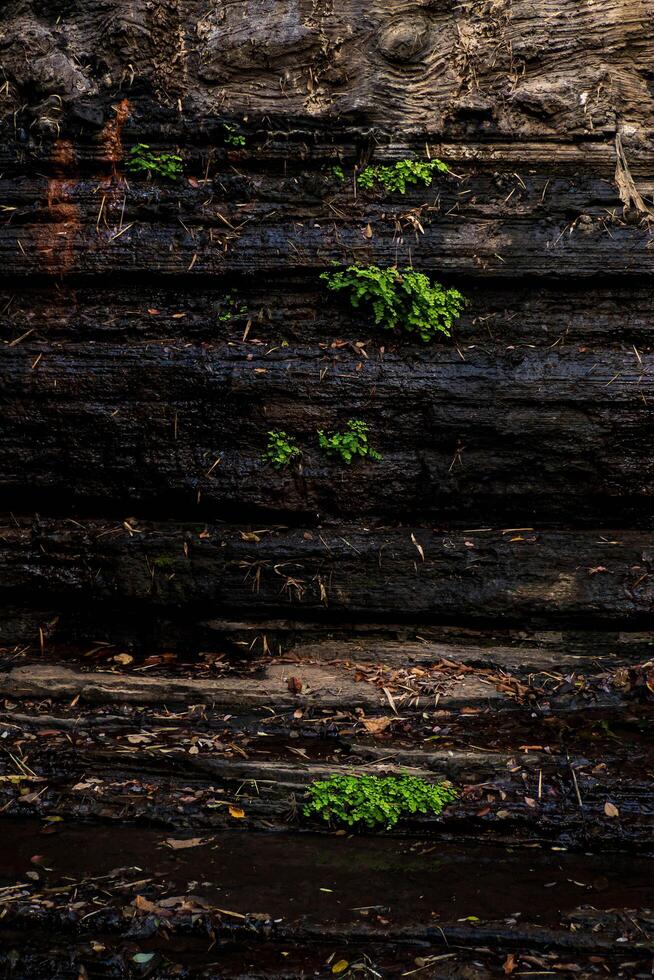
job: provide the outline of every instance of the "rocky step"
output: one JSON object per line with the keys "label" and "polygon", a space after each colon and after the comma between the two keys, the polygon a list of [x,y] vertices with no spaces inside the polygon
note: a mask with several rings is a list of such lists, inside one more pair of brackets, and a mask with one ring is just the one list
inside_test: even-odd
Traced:
{"label": "rocky step", "polygon": [[9,365],[13,349],[66,352],[67,346],[93,343],[120,344],[167,339],[175,348],[185,342],[203,341],[210,351],[228,341],[236,355],[240,350],[260,355],[286,341],[286,354],[317,357],[316,346],[329,363],[337,364],[340,353],[351,354],[351,344],[363,343],[367,354],[383,345],[391,362],[403,359],[410,375],[415,365],[429,364],[457,345],[464,358],[479,347],[505,364],[511,346],[543,353],[548,347],[568,354],[582,346],[603,356],[606,351],[648,351],[654,338],[648,281],[626,283],[620,279],[580,282],[570,275],[548,283],[482,280],[459,283],[469,301],[455,327],[452,341],[439,334],[428,346],[408,333],[397,334],[377,328],[346,302],[327,297],[324,284],[314,275],[266,276],[263,272],[254,277],[220,279],[201,284],[186,281],[124,276],[118,289],[111,280],[76,281],[54,287],[40,278],[19,289],[17,282],[0,280],[0,336],[14,347],[3,352]]}
{"label": "rocky step", "polygon": [[378,528],[353,523],[332,528],[297,528],[91,520],[19,519],[13,514],[3,524],[0,537],[0,591],[9,605],[51,610],[51,618],[91,615],[92,639],[96,639],[95,617],[142,615],[180,617],[179,629],[188,631],[216,616],[275,618],[290,615],[308,621],[334,622],[346,617],[430,623],[459,622],[471,626],[562,628],[575,626],[640,629],[650,624],[654,584],[650,571],[654,537],[650,531],[507,528],[501,531],[482,527],[465,532],[425,526]]}
{"label": "rocky step", "polygon": [[[186,173],[201,182],[207,179],[207,169],[233,180],[239,173],[276,176],[278,180],[314,170],[331,177],[333,165],[340,165],[347,174],[356,167],[438,157],[448,163],[459,180],[465,171],[499,192],[501,180],[513,178],[524,195],[556,164],[557,179],[568,180],[567,190],[601,180],[611,187],[615,180],[616,162],[615,131],[599,131],[578,141],[561,132],[556,139],[510,138],[495,133],[480,140],[477,129],[459,130],[458,135],[430,132],[418,134],[405,129],[382,133],[383,142],[371,142],[369,129],[355,120],[331,116],[326,127],[309,118],[293,118],[285,133],[270,125],[271,120],[257,114],[238,121],[247,142],[238,149],[225,143],[224,121],[212,115],[173,115],[160,103],[136,97],[121,103],[128,113],[119,141],[108,142],[105,138],[122,106],[114,100],[96,101],[95,111],[109,126],[93,125],[73,113],[60,120],[61,139],[41,140],[30,145],[31,170],[28,176],[13,130],[0,146],[0,163],[7,182],[40,176],[78,179],[82,177],[125,177],[125,156],[138,141],[147,142],[155,154],[171,152],[171,146],[182,151]],[[626,151],[629,170],[646,187],[651,178],[646,141],[631,141]],[[129,174],[130,183],[142,183],[143,175]],[[345,190],[337,177],[332,188]],[[417,190],[408,185],[408,194]]]}
{"label": "rocky step", "polygon": [[544,705],[528,698],[525,687],[508,675],[451,664],[439,673],[419,668],[385,671],[380,666],[297,663],[271,665],[257,675],[199,680],[106,672],[81,672],[53,664],[19,666],[0,676],[0,692],[9,710],[0,720],[7,756],[0,784],[7,811],[90,818],[162,821],[170,826],[227,827],[237,820],[250,827],[276,827],[299,819],[306,830],[317,826],[301,817],[308,786],[335,773],[417,776],[430,782],[448,778],[457,788],[458,798],[443,817],[424,816],[418,823],[450,837],[553,840],[563,843],[648,846],[654,812],[651,784],[652,746],[647,737],[647,706],[596,697],[566,699],[560,712],[553,697]]}
{"label": "rocky step", "polygon": [[[135,221],[104,229],[83,221],[78,214],[74,195],[61,194],[50,223],[3,225],[0,229],[0,255],[17,279],[46,274],[53,276],[115,276],[156,269],[159,276],[191,276],[196,279],[252,271],[324,270],[333,263],[342,264],[357,259],[360,263],[390,266],[398,260],[396,221],[379,219],[369,243],[346,213],[336,221],[326,213],[321,224],[314,215],[284,216],[271,221],[272,204],[252,213],[248,224],[236,231],[214,214],[186,229],[177,221]],[[573,266],[577,276],[584,278],[603,275],[640,276],[651,274],[653,263],[646,227],[617,223],[607,232],[601,219],[575,227],[568,217],[535,219],[509,215],[495,218],[472,217],[460,223],[451,217],[425,227],[420,237],[420,270],[470,277],[521,278],[567,275]],[[412,252],[416,237],[407,225]],[[405,263],[409,261],[409,243],[404,245]]]}
{"label": "rocky step", "polygon": [[[455,173],[433,173],[430,182],[407,182],[404,192],[387,189],[377,180],[372,188],[354,187],[355,177],[363,168],[349,146],[335,141],[331,161],[319,153],[301,156],[297,144],[288,148],[285,168],[280,168],[277,156],[256,145],[241,154],[238,165],[203,146],[190,146],[182,152],[184,173],[172,181],[130,172],[128,160],[131,141],[125,147],[126,158],[118,164],[120,174],[91,173],[94,162],[102,167],[104,160],[96,148],[95,161],[85,145],[59,144],[68,150],[67,160],[57,161],[55,151],[43,166],[12,174],[10,165],[0,175],[0,190],[7,209],[12,208],[12,226],[61,221],[56,205],[75,202],[78,220],[104,229],[123,218],[123,227],[133,220],[168,223],[175,214],[188,225],[214,223],[220,209],[223,230],[256,220],[262,206],[273,204],[277,209],[272,217],[294,216],[336,220],[389,220],[417,207],[424,208],[421,225],[451,217],[453,207],[459,220],[477,217],[494,218],[508,215],[539,219],[544,214],[569,217],[572,211],[604,217],[606,229],[624,223],[609,211],[623,208],[612,166],[587,166],[573,174],[553,168],[549,160],[523,174],[502,167],[505,161],[488,146],[489,158],[450,157],[447,163]],[[393,166],[401,149],[379,147],[370,162],[371,168]],[[649,196],[654,190],[652,176],[638,180],[641,193]],[[333,163],[341,167],[345,180],[334,176]],[[425,144],[418,148],[419,160],[426,160]],[[167,152],[162,144],[156,152]]]}

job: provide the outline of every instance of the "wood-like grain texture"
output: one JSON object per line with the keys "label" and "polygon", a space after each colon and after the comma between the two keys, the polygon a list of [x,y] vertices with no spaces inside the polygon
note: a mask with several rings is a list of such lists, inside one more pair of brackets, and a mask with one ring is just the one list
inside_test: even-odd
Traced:
{"label": "wood-like grain texture", "polygon": [[[242,343],[196,343],[172,339],[124,344],[34,343],[28,340],[4,353],[4,385],[0,400],[6,431],[0,446],[3,502],[10,508],[17,499],[49,511],[75,504],[120,514],[132,510],[257,520],[257,514],[302,515],[308,519],[374,514],[397,519],[443,518],[473,521],[567,521],[572,510],[577,521],[596,522],[610,513],[616,525],[653,512],[654,460],[651,438],[652,355],[630,351],[580,352],[571,348],[491,350],[486,344],[462,351],[451,345],[380,352],[377,338],[362,352],[352,344],[334,349],[298,343],[270,348]],[[344,465],[318,449],[317,430],[342,429],[351,417],[370,422],[372,442],[384,459]],[[268,430],[285,429],[303,450],[300,462],[280,472],[264,462]]]}
{"label": "wood-like grain texture", "polygon": [[83,120],[99,121],[93,103],[114,95],[118,87],[155,93],[162,103],[185,111],[302,116],[322,120],[337,117],[408,129],[422,127],[551,138],[564,133],[585,137],[614,131],[618,119],[643,134],[651,118],[651,93],[647,68],[652,59],[651,5],[645,0],[604,0],[589,6],[572,0],[485,0],[454,5],[440,0],[345,1],[317,0],[177,0],[167,3],[85,0],[47,4],[13,0],[6,11],[2,37],[2,57],[9,85],[6,95],[10,109],[26,103],[42,130],[53,129],[64,108],[73,108]]}
{"label": "wood-like grain texture", "polygon": [[[585,175],[563,178],[544,160],[536,172],[477,174],[468,161],[452,175],[402,194],[354,193],[350,179],[336,185],[328,167],[317,168],[308,161],[300,171],[296,159],[290,174],[252,172],[248,166],[249,150],[237,153],[242,160],[214,164],[208,156],[204,174],[150,184],[127,174],[80,179],[72,141],[58,140],[49,164],[53,176],[38,180],[5,177],[0,186],[10,214],[0,229],[0,258],[10,262],[16,277],[47,273],[89,276],[126,274],[205,277],[246,273],[254,269],[267,274],[296,270],[314,274],[333,263],[415,264],[431,272],[456,276],[461,284],[480,277],[507,278],[652,274],[654,267],[650,229],[646,223],[624,220],[618,188],[605,176]],[[408,155],[423,157],[425,146],[416,140]],[[651,182],[641,183],[642,193],[651,193]],[[188,154],[187,169],[193,172],[193,157]],[[299,152],[297,144],[288,147],[288,153]]]}
{"label": "wood-like grain texture", "polygon": [[345,523],[336,529],[258,529],[165,523],[156,525],[44,520],[30,527],[4,526],[0,540],[0,589],[7,595],[56,599],[64,606],[97,600],[185,610],[192,616],[247,611],[249,616],[282,615],[335,619],[344,615],[383,617],[394,609],[410,619],[518,623],[581,623],[650,622],[654,591],[651,569],[654,541],[651,532],[561,531],[518,530],[456,533],[426,527],[375,529]]}
{"label": "wood-like grain texture", "polygon": [[[159,642],[198,636],[219,617],[262,621],[297,605],[306,619],[371,618],[498,623],[641,623],[649,620],[649,529],[652,525],[651,372],[652,360],[650,135],[653,103],[649,62],[654,46],[650,2],[442,2],[291,0],[245,3],[11,0],[0,29],[1,97],[0,198],[2,414],[0,505],[8,514],[0,572],[8,604],[2,634],[10,642],[62,618],[76,643],[89,637],[89,622],[114,620],[143,641],[160,616]],[[349,262],[412,265],[462,289],[469,303],[453,336],[426,347],[380,330],[320,286],[322,270]],[[452,172],[402,194],[356,188],[356,175],[365,165],[440,155]],[[334,428],[357,416],[368,422],[382,461],[343,468],[318,453],[315,430]],[[125,155],[139,140],[182,157],[184,173],[176,182],[130,174]],[[299,465],[280,473],[261,462],[268,429],[286,429],[304,451]],[[485,537],[483,527],[551,527]],[[271,521],[285,527],[258,534]]]}

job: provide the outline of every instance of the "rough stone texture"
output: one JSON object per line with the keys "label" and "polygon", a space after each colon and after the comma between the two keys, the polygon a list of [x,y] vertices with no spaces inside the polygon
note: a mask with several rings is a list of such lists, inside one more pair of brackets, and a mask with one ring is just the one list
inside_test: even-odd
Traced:
{"label": "rough stone texture", "polygon": [[600,621],[638,625],[651,612],[653,583],[651,571],[654,542],[652,533],[626,532],[507,530],[503,532],[451,532],[421,527],[375,530],[345,523],[336,530],[275,529],[221,526],[206,528],[175,524],[146,525],[43,521],[24,529],[5,525],[0,543],[0,589],[6,595],[49,597],[77,607],[92,601],[136,603],[144,607],[173,608],[208,615],[248,611],[249,615],[294,613],[313,619],[352,614],[382,618],[392,613],[424,619],[525,624],[532,622],[585,624]]}
{"label": "rough stone texture", "polygon": [[[9,0],[0,15],[0,577],[1,693],[15,758],[28,751],[33,778],[52,783],[20,800],[12,780],[0,784],[3,812],[83,814],[90,819],[159,819],[171,826],[226,826],[232,817],[205,807],[214,782],[244,803],[251,826],[283,826],[295,793],[352,757],[358,764],[447,774],[466,788],[447,821],[448,833],[593,846],[652,845],[651,735],[654,518],[652,437],[654,32],[653,0],[343,0]],[[469,303],[453,334],[428,346],[380,329],[325,289],[320,272],[349,263],[411,266],[463,291]],[[357,189],[354,175],[364,166],[429,156],[446,160],[452,173],[401,194]],[[366,419],[383,460],[343,466],[319,453],[315,430],[340,428],[350,418]],[[175,182],[128,173],[125,155],[138,142],[183,156],[184,175]],[[301,463],[279,473],[261,461],[268,429],[283,428],[303,447]],[[320,734],[327,761],[298,758],[291,740]],[[92,770],[105,788],[81,801],[75,787]],[[194,779],[200,795],[190,804],[186,784]]]}
{"label": "rough stone texture", "polygon": [[198,116],[222,112],[347,119],[380,126],[473,129],[487,134],[538,137],[614,135],[618,120],[636,137],[646,133],[652,114],[649,68],[652,59],[651,6],[644,0],[604,0],[589,6],[566,0],[464,2],[455,6],[443,0],[423,0],[417,3],[350,0],[337,5],[328,0],[219,0],[159,0],[154,4],[139,0],[60,0],[56,2],[9,0],[2,38],[2,55],[9,84],[8,99],[16,108],[28,102],[31,116],[45,133],[55,128],[60,116],[72,110],[87,123],[98,123],[97,101],[122,91],[147,92],[174,109],[179,101]]}
{"label": "rough stone texture", "polygon": [[[78,673],[69,669],[52,666],[15,668],[1,680],[1,693],[16,697],[50,697],[57,700],[78,696],[83,702],[111,702],[146,704],[208,704],[218,709],[252,710],[266,704],[278,711],[315,705],[326,708],[366,708],[372,713],[388,703],[382,691],[367,685],[355,683],[351,672],[308,665],[302,667],[302,691],[296,694],[289,692],[288,681],[294,670],[292,664],[267,668],[263,676],[247,680],[226,678],[212,681],[153,678],[133,676],[126,679],[111,673]],[[443,707],[484,704],[496,699],[497,695],[493,687],[473,679],[470,683],[453,683],[451,692],[443,698]],[[424,697],[419,699],[424,707],[429,701]]]}
{"label": "rough stone texture", "polygon": [[[5,642],[82,639],[84,614],[137,631],[135,608],[166,610],[171,643],[219,614],[244,619],[297,612],[304,621],[418,616],[420,621],[594,625],[598,621],[646,626],[651,612],[649,541],[639,531],[652,525],[650,226],[653,38],[650,3],[394,2],[122,2],[17,0],[6,5],[0,25],[0,117],[2,412],[0,505],[8,516],[0,567],[8,609],[1,628]],[[382,331],[324,290],[318,275],[334,261],[411,264],[458,286],[470,300],[453,336],[428,346]],[[439,154],[453,173],[401,194],[355,191],[355,171],[366,164]],[[367,419],[382,462],[341,467],[318,452],[316,429],[337,427],[353,416]],[[138,141],[183,155],[185,176],[174,182],[128,174],[125,153]],[[260,460],[270,428],[289,430],[304,449],[300,465],[278,472]],[[531,530],[469,539],[460,532],[505,526]],[[297,530],[255,534],[271,521]],[[213,542],[221,521],[228,522],[221,551]]]}

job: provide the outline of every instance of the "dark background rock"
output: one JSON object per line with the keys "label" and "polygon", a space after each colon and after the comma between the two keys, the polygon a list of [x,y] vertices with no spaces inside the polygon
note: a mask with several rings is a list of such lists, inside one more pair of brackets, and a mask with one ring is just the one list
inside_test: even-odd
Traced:
{"label": "dark background rock", "polygon": [[[528,574],[552,585],[578,548],[581,569],[605,563],[590,556],[599,542],[626,534],[635,555],[592,580],[601,602],[560,594],[518,603],[523,565],[507,570],[500,598],[485,594],[483,561],[470,582],[453,568],[414,588],[395,575],[377,606],[374,562],[357,566],[357,613],[415,614],[435,621],[560,619],[591,627],[597,618],[647,621],[651,607],[623,590],[642,560],[638,531],[652,528],[651,303],[649,284],[653,259],[648,214],[652,94],[645,68],[654,45],[646,5],[555,3],[406,4],[277,2],[21,2],[6,4],[0,29],[2,194],[0,304],[3,366],[0,507],[9,515],[0,575],[14,596],[38,580],[48,614],[65,581],[43,551],[35,579],[32,537],[16,529],[46,517],[66,552],[66,603],[108,601],[103,582],[78,570],[75,522],[157,521],[154,541],[177,543],[183,522],[288,525],[298,531],[274,534],[250,545],[251,561],[302,561],[308,538],[346,526],[386,547],[385,531],[410,544],[411,529],[429,524],[441,535],[478,528],[528,527],[549,546],[530,548]],[[368,317],[326,293],[318,274],[334,262],[412,265],[463,291],[469,303],[452,336],[429,345],[376,329]],[[405,194],[353,191],[356,167],[427,155],[445,158],[454,173]],[[342,427],[349,418],[365,418],[383,461],[343,467],[318,452],[316,430]],[[105,548],[113,539],[84,535],[87,568],[109,569],[117,618],[121,599],[143,593],[139,567]],[[210,588],[195,571],[192,584],[182,586],[182,568],[157,602],[202,604],[224,593],[221,611],[236,599],[223,561],[211,565]],[[125,153],[138,141],[183,156],[184,176],[176,182],[131,175]],[[304,449],[300,464],[280,472],[261,461],[270,428],[286,429]],[[293,589],[282,599],[248,599],[251,614],[300,601]],[[340,553],[329,574],[353,575],[352,554]],[[31,621],[26,594],[16,603],[22,628]]]}

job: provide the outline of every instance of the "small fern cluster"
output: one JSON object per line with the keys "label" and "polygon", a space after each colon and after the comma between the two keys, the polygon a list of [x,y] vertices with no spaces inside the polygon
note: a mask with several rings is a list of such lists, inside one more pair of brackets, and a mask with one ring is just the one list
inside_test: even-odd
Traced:
{"label": "small fern cluster", "polygon": [[420,161],[405,159],[398,161],[392,165],[368,166],[357,175],[357,183],[359,187],[368,190],[373,190],[376,184],[382,185],[386,191],[392,192],[398,191],[404,195],[408,185],[415,185],[419,183],[429,187],[437,173],[449,173],[449,167],[442,160],[424,160]]}
{"label": "small fern cluster", "polygon": [[226,293],[221,307],[221,311],[218,315],[219,322],[226,323],[237,317],[247,314],[247,308],[238,298],[234,290]]}
{"label": "small fern cluster", "polygon": [[[371,460],[381,460],[381,455],[368,444],[369,425],[361,420],[349,419],[345,431],[326,435],[321,429],[317,433],[319,447],[330,455],[339,456],[343,462],[349,465],[356,456],[367,458]],[[291,440],[287,433],[281,430],[270,430],[268,434],[268,445],[263,457],[264,461],[271,463],[275,468],[282,468],[292,463],[295,458],[301,455],[301,448]]]}
{"label": "small fern cluster", "polygon": [[326,281],[331,291],[349,291],[351,304],[356,308],[362,305],[370,307],[374,315],[375,323],[386,329],[395,329],[399,327],[409,333],[417,333],[424,342],[431,341],[438,332],[449,336],[455,319],[459,317],[465,304],[464,296],[455,289],[446,289],[436,281],[432,283],[426,275],[411,269],[399,270],[393,267],[385,269],[372,265],[367,267],[351,266],[344,271],[322,274],[321,278]]}
{"label": "small fern cluster", "polygon": [[300,448],[289,440],[286,432],[282,430],[272,430],[268,432],[268,443],[266,451],[264,455],[264,460],[270,463],[276,468],[282,468],[290,464],[296,456],[301,454]]}
{"label": "small fern cluster", "polygon": [[127,155],[126,164],[129,171],[135,173],[143,172],[149,175],[154,175],[174,180],[183,173],[182,156],[176,154],[152,152],[148,144],[139,143],[132,147]]}
{"label": "small fern cluster", "polygon": [[234,147],[244,147],[246,144],[246,140],[245,136],[239,133],[234,125],[227,123],[223,123],[223,139],[226,145]]}
{"label": "small fern cluster", "polygon": [[369,445],[368,440],[369,426],[364,421],[351,419],[347,422],[346,431],[325,435],[323,430],[318,430],[318,439],[320,448],[331,455],[339,456],[343,462],[349,465],[356,456],[368,458],[372,460],[381,460],[381,455]]}
{"label": "small fern cluster", "polygon": [[340,165],[333,165],[330,169],[329,173],[332,179],[340,183],[344,183],[346,181],[346,177],[345,173],[343,169]]}
{"label": "small fern cluster", "polygon": [[395,777],[332,775],[328,779],[314,782],[308,788],[308,800],[303,811],[305,816],[315,815],[330,823],[371,828],[382,826],[389,829],[396,825],[400,819],[428,813],[439,815],[446,806],[457,798],[457,792],[451,784],[442,782],[431,784],[418,777],[410,776]]}

